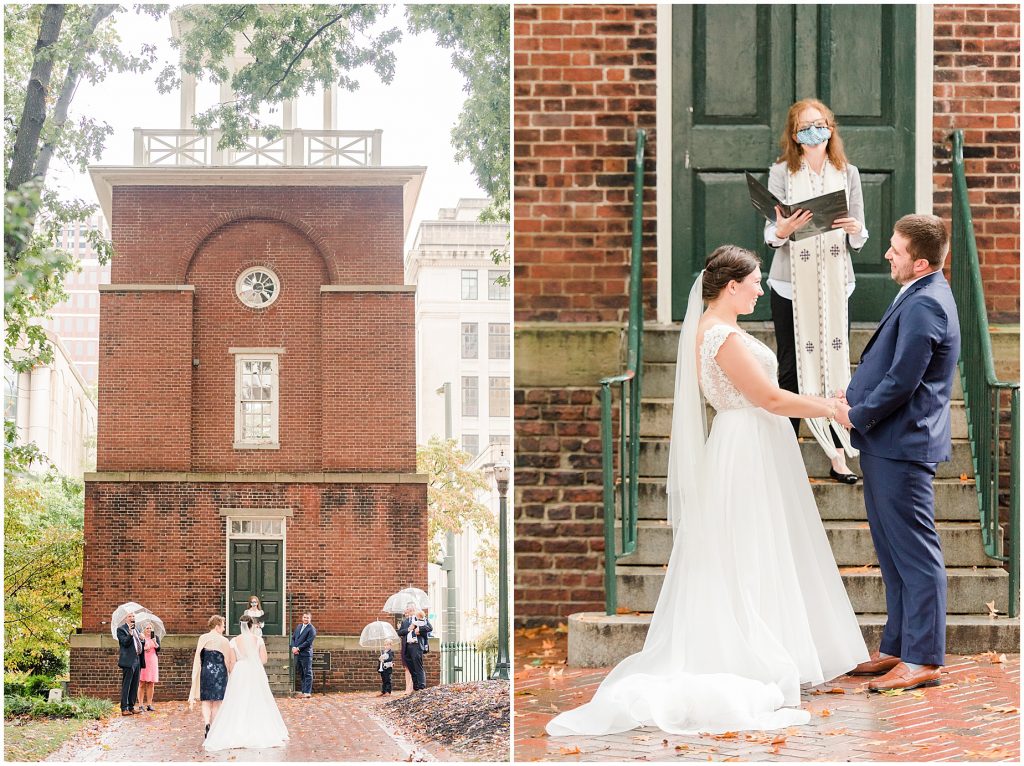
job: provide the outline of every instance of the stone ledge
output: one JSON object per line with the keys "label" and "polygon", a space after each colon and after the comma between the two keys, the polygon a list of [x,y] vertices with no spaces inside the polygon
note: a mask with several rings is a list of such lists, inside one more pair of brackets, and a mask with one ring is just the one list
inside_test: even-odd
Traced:
{"label": "stone ledge", "polygon": [[320,288],[321,293],[350,293],[379,292],[416,293],[416,285],[335,285],[322,285]]}
{"label": "stone ledge", "polygon": [[87,482],[168,482],[199,483],[301,483],[318,484],[322,483],[339,484],[427,484],[429,480],[427,474],[409,473],[316,472],[300,473],[271,472],[261,473],[214,473],[178,472],[144,472],[86,472],[83,480]]}
{"label": "stone ledge", "polygon": [[195,292],[195,285],[149,284],[102,284],[98,286],[99,292],[139,292],[158,291],[181,292]]}
{"label": "stone ledge", "polygon": [[517,389],[553,387],[598,387],[601,378],[620,373],[623,367],[622,356],[623,325],[619,323],[562,323],[531,322],[515,324],[515,384]]}

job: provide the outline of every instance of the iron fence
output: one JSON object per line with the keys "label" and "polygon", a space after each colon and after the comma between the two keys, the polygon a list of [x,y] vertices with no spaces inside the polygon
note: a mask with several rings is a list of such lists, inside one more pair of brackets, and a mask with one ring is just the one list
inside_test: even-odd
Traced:
{"label": "iron fence", "polygon": [[493,672],[497,661],[497,650],[479,650],[474,642],[449,642],[441,644],[441,684],[487,680]]}

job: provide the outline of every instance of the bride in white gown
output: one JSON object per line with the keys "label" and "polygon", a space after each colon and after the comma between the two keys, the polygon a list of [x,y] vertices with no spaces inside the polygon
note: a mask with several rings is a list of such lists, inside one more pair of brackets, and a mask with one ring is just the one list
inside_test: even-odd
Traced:
{"label": "bride in white gown", "polygon": [[252,618],[243,614],[240,635],[230,640],[230,646],[235,655],[234,667],[229,677],[223,702],[204,742],[205,751],[214,751],[235,748],[262,748],[283,746],[290,736],[272,694],[264,667],[267,660],[266,647],[262,637],[252,633]]}
{"label": "bride in white gown", "polygon": [[[809,713],[799,708],[801,683],[815,685],[843,674],[869,657],[817,510],[798,444],[788,417],[835,417],[837,400],[793,394],[778,387],[776,358],[769,348],[737,327],[738,315],[751,313],[761,294],[759,259],[751,252],[728,244],[713,251],[691,292],[679,346],[668,482],[668,507],[675,540],[666,575],[642,651],[623,660],[605,679],[590,702],[556,717],[546,725],[549,735],[609,734],[651,724],[667,732],[684,734],[773,729],[808,723]],[[706,437],[704,395],[716,411],[710,436]]]}

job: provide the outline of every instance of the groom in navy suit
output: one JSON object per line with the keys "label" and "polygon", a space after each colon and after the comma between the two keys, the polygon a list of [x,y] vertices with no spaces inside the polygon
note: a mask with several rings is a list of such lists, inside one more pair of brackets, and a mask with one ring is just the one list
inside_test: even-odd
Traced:
{"label": "groom in navy suit", "polygon": [[868,520],[886,592],[887,618],[879,650],[850,674],[883,675],[868,685],[873,692],[938,685],[945,652],[947,576],[938,534],[935,527],[933,481],[938,463],[951,459],[950,401],[960,347],[959,319],[951,291],[941,271],[948,249],[948,235],[941,219],[930,215],[907,215],[896,222],[887,253],[893,279],[902,286],[864,350],[837,416],[841,424],[852,429],[852,445],[860,450]]}
{"label": "groom in navy suit", "polygon": [[311,612],[303,612],[302,617],[302,622],[297,625],[293,632],[290,642],[291,651],[296,658],[301,680],[301,695],[305,698],[311,698],[313,676],[312,671],[312,646],[316,636],[316,630],[311,621]]}

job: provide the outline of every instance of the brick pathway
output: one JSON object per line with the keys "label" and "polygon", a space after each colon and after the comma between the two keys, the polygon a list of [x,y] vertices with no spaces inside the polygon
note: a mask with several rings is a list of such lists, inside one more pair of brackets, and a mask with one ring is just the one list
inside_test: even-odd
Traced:
{"label": "brick pathway", "polygon": [[46,761],[373,761],[446,760],[447,753],[425,750],[422,745],[414,745],[378,719],[374,711],[380,700],[371,692],[317,695],[310,699],[278,698],[278,703],[290,734],[290,740],[284,748],[239,749],[208,753],[202,749],[203,725],[199,709],[189,712],[185,702],[155,703],[156,712],[129,717],[116,716],[101,726],[92,727],[71,740]]}
{"label": "brick pathway", "polygon": [[811,724],[775,732],[748,732],[686,737],[666,734],[652,727],[604,737],[547,737],[543,726],[557,713],[589,700],[608,669],[570,669],[556,661],[563,638],[553,633],[543,633],[544,650],[517,634],[514,710],[514,757],[517,762],[544,760],[563,761],[677,760],[684,761],[1020,761],[1020,655],[948,656],[942,686],[891,695],[868,694],[864,677],[845,677],[803,694],[804,707],[813,713]]}

